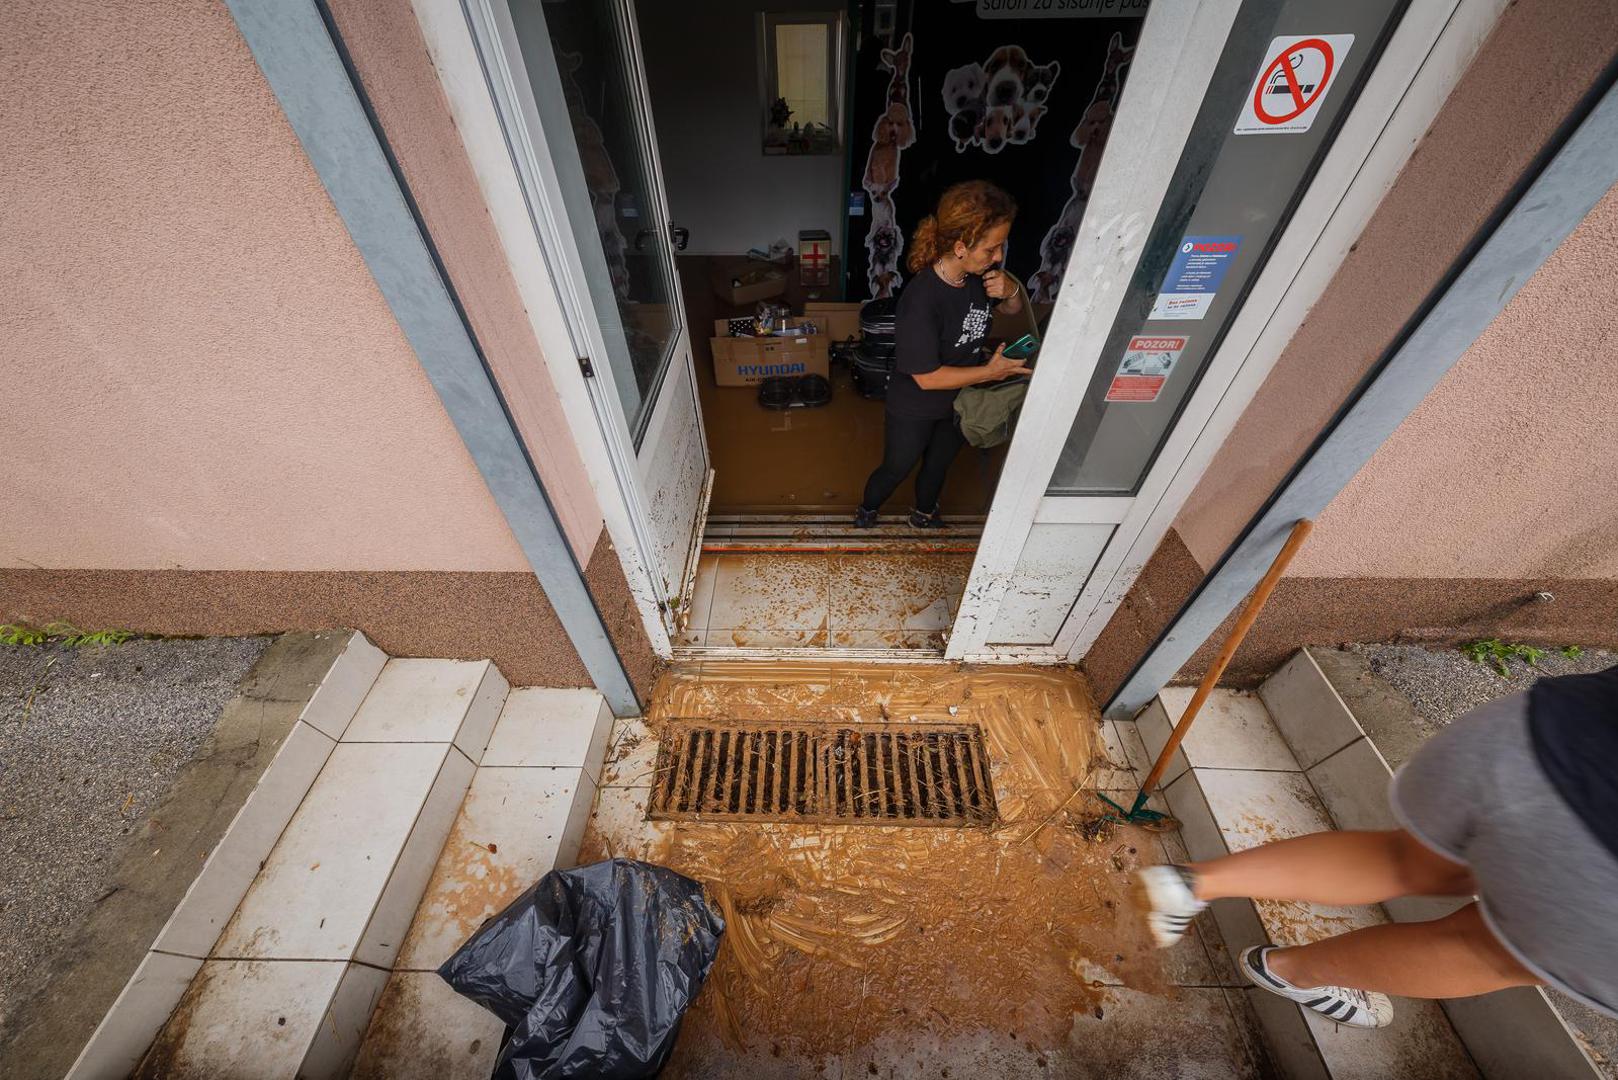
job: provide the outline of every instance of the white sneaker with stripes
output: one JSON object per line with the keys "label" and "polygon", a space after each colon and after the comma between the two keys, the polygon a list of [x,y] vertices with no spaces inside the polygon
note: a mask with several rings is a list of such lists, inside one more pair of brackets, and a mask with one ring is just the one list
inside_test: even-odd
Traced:
{"label": "white sneaker with stripes", "polygon": [[1189,870],[1179,865],[1166,864],[1147,867],[1138,874],[1137,879],[1144,892],[1148,908],[1147,921],[1157,946],[1162,949],[1172,946],[1182,938],[1196,916],[1208,906],[1196,898],[1194,892],[1194,878]]}
{"label": "white sneaker with stripes", "polygon": [[1334,986],[1303,988],[1295,986],[1273,973],[1266,962],[1266,955],[1277,946],[1252,946],[1241,952],[1240,967],[1245,977],[1256,986],[1293,1001],[1343,1025],[1365,1028],[1378,1028],[1388,1026],[1393,1018],[1393,1005],[1388,996],[1381,993]]}

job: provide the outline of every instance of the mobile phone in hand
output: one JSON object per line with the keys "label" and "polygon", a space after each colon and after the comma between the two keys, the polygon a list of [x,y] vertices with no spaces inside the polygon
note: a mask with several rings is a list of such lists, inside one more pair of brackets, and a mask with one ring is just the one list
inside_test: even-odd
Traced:
{"label": "mobile phone in hand", "polygon": [[1009,359],[1016,360],[1023,360],[1031,358],[1039,350],[1040,340],[1032,334],[1025,334],[1004,347],[1002,355]]}

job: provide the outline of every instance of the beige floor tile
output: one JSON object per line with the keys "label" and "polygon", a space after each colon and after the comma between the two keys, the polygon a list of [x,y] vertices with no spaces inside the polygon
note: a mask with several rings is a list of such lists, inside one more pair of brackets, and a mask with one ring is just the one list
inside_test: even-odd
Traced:
{"label": "beige floor tile", "polygon": [[705,629],[709,624],[714,595],[720,556],[715,554],[703,554],[699,558],[686,624],[687,628]]}
{"label": "beige floor tile", "polygon": [[191,984],[177,1011],[187,1022],[168,1025],[136,1076],[148,1080],[177,1076],[253,1077],[265,1080],[291,1080],[298,1075],[349,964],[331,961],[207,961]]}
{"label": "beige floor tile", "polygon": [[944,630],[951,625],[950,586],[954,579],[945,573],[939,556],[913,553],[870,553],[841,554],[830,561],[830,628],[834,630]]}
{"label": "beige floor tile", "polygon": [[403,658],[388,661],[343,737],[343,742],[456,742],[474,763],[478,761],[508,687],[491,662]]}
{"label": "beige floor tile", "polygon": [[560,865],[570,865],[577,854],[595,790],[580,768],[503,767],[480,767],[438,859],[396,962],[397,968],[431,971],[449,957],[486,919],[498,913],[547,872]]}
{"label": "beige floor tile", "polygon": [[358,947],[374,909],[446,756],[456,752],[441,743],[339,743],[334,750],[214,949],[213,956],[234,959],[349,959]]}
{"label": "beige floor tile", "polygon": [[656,762],[659,747],[657,738],[641,719],[631,718],[616,720],[607,752],[601,778],[601,786],[650,786],[654,783]]}
{"label": "beige floor tile", "polygon": [[[1216,689],[1200,710],[1181,746],[1192,767],[1243,769],[1298,770],[1298,764],[1258,695],[1245,691]],[[1178,724],[1195,690],[1189,687],[1169,687],[1159,693],[1171,725]]]}
{"label": "beige floor tile", "polygon": [[726,554],[719,558],[715,579],[714,598],[707,624],[710,630],[789,631],[817,631],[827,628],[829,573],[825,556],[762,552],[758,554]]}
{"label": "beige floor tile", "polygon": [[593,689],[526,687],[510,692],[481,763],[493,767],[535,766],[584,768],[593,780],[598,779],[613,719],[602,695]]}
{"label": "beige floor tile", "polygon": [[490,1011],[455,992],[434,972],[397,971],[390,977],[362,1047],[350,1080],[487,1080],[493,1070],[504,1033],[504,1024]]}

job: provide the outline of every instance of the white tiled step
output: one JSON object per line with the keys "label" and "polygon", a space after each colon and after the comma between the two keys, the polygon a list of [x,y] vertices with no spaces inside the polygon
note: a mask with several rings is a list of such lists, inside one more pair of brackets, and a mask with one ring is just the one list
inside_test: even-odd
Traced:
{"label": "white tiled step", "polygon": [[[1217,689],[1205,705],[1166,774],[1165,799],[1182,826],[1181,836],[1192,859],[1205,860],[1273,841],[1337,827],[1257,694]],[[1397,999],[1393,1026],[1374,1033],[1345,1028],[1260,989],[1246,990],[1279,1067],[1291,1078],[1389,1077],[1470,1080],[1480,1075],[1437,1002]],[[1233,900],[1215,901],[1212,910],[1232,959],[1250,944],[1302,944],[1390,920],[1379,907],[1337,907],[1318,903]],[[1168,688],[1139,715],[1137,728],[1149,756],[1156,758],[1193,694],[1189,688]]]}
{"label": "white tiled step", "polygon": [[[1386,732],[1397,760],[1414,752],[1409,725],[1396,715],[1374,715],[1378,709],[1403,703],[1387,702],[1386,689],[1363,685],[1377,681],[1359,672],[1360,685],[1337,686],[1339,680],[1355,680],[1356,658],[1351,654],[1328,653],[1318,658],[1306,647],[1270,676],[1259,691],[1281,733],[1307,768],[1307,777],[1338,828],[1385,830],[1398,827],[1387,802],[1393,772],[1374,732]],[[1542,988],[1519,988],[1487,995],[1443,1002],[1443,1009],[1486,1080],[1514,1080],[1525,1075],[1596,1079],[1607,1074],[1589,1058]],[[1394,921],[1422,921],[1446,915],[1462,901],[1433,898],[1403,898],[1383,905]],[[1372,714],[1360,716],[1350,701]]]}
{"label": "white tiled step", "polygon": [[267,858],[144,1066],[151,1075],[249,1075],[270,1078],[345,1076],[493,729],[509,686],[489,661],[388,660]]}
{"label": "white tiled step", "polygon": [[176,1007],[274,847],[388,660],[361,632],[347,632],[348,639],[310,697],[267,768],[210,855],[136,971],[91,1038],[68,1074],[70,1080],[128,1077]]}
{"label": "white tiled step", "polygon": [[485,1010],[455,995],[434,972],[472,933],[551,869],[575,863],[603,767],[613,719],[596,691],[523,688],[510,694],[414,917],[383,998],[367,1032],[353,1074],[355,1078],[452,1080],[488,1077],[498,1052],[503,1025]]}

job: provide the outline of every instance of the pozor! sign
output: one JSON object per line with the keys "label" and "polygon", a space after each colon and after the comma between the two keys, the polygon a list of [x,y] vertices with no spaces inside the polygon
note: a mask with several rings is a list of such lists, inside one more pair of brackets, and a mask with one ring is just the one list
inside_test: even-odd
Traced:
{"label": "pozor! sign", "polygon": [[1271,43],[1243,106],[1234,130],[1234,134],[1267,134],[1308,132],[1333,85],[1340,80],[1344,62],[1354,39],[1352,34],[1277,37]]}

